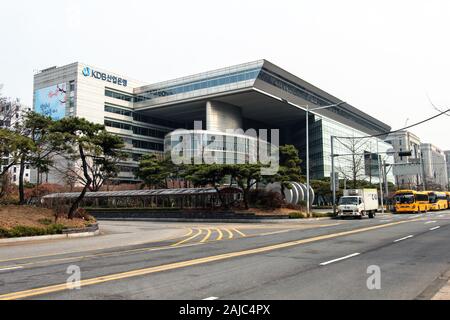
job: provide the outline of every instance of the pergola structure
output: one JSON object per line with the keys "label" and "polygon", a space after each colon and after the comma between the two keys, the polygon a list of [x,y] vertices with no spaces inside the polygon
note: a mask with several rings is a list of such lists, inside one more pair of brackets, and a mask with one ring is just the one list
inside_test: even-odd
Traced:
{"label": "pergola structure", "polygon": [[[116,191],[110,192],[88,192],[79,206],[83,207],[104,208],[159,208],[182,209],[206,209],[218,207],[221,205],[219,194],[215,188],[192,188],[190,189],[171,189],[149,190]],[[78,193],[56,193],[42,197],[42,203],[47,206],[52,206],[64,204],[69,204],[80,195]],[[220,194],[224,203],[229,204],[241,200],[242,190],[237,188],[221,188]]]}

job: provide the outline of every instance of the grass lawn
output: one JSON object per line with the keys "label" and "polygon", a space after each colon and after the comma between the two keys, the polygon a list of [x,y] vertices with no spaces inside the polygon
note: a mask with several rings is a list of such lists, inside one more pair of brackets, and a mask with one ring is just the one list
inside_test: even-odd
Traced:
{"label": "grass lawn", "polygon": [[22,237],[57,234],[61,234],[64,229],[71,229],[84,228],[95,222],[94,220],[88,221],[81,219],[75,219],[71,220],[64,218],[59,218],[56,224],[52,209],[39,208],[28,206],[15,206],[9,205],[7,206],[0,206],[0,238],[7,238]]}

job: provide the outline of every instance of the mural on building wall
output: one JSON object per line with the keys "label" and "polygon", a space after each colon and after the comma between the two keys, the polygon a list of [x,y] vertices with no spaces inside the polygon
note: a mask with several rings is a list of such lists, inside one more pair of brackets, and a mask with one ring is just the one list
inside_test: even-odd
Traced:
{"label": "mural on building wall", "polygon": [[66,113],[66,85],[65,83],[41,89],[35,91],[35,100],[34,111],[38,113],[46,116],[50,116],[54,120],[59,120],[65,117]]}

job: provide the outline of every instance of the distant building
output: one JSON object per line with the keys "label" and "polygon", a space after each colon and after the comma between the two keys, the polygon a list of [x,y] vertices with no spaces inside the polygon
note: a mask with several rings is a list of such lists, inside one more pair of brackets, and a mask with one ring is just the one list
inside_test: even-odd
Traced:
{"label": "distant building", "polygon": [[427,143],[425,144],[421,144],[421,148],[423,167],[426,186],[427,189],[436,189],[447,190],[448,184],[448,177],[446,156],[444,152],[440,149],[432,144]]}
{"label": "distant building", "polygon": [[[405,189],[418,189],[422,182],[420,166],[420,148],[421,142],[419,137],[408,131],[401,131],[392,133],[386,138],[386,142],[390,143],[395,151],[394,162],[398,167],[409,164],[416,164],[419,169],[415,174],[407,174],[395,176],[396,185],[400,188]],[[399,156],[399,153],[404,152],[408,152],[411,151],[413,155],[406,157]]]}
{"label": "distant building", "polygon": [[[0,105],[0,128],[9,129],[13,130],[17,126],[21,124],[24,118],[24,115],[32,109],[23,105],[17,100],[10,101],[5,99]],[[18,185],[19,181],[20,164],[16,164],[9,169],[9,175],[12,183]],[[26,165],[24,175],[24,182],[30,182],[31,180],[32,173],[29,165]],[[3,168],[7,166],[11,163],[11,156],[7,157],[3,156],[0,164],[0,168],[3,172]]]}

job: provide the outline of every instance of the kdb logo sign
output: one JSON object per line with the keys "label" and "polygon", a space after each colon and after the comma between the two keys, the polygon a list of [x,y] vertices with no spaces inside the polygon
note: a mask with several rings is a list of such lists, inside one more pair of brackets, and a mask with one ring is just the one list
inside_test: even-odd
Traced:
{"label": "kdb logo sign", "polygon": [[91,71],[89,67],[85,67],[82,72],[85,77],[89,77],[91,73]]}
{"label": "kdb logo sign", "polygon": [[89,67],[85,67],[82,71],[83,76],[87,77],[91,77],[100,80],[112,83],[121,86],[127,87],[128,83],[129,82],[125,79],[108,74],[101,72],[96,71],[92,69]]}

